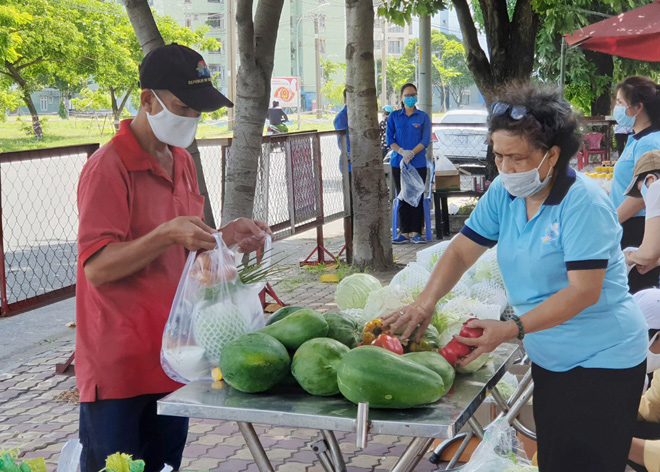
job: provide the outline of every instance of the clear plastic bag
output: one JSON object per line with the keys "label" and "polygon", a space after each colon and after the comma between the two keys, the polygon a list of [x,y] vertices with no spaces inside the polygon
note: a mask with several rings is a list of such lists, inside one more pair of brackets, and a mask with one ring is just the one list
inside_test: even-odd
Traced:
{"label": "clear plastic bag", "polygon": [[[166,374],[175,381],[183,383],[211,377],[211,370],[216,367],[223,347],[229,342],[243,335],[261,328],[265,325],[265,319],[259,296],[264,284],[243,285],[237,271],[236,254],[225,245],[221,233],[214,233],[218,245],[211,251],[190,253],[186,262],[163,335],[161,354],[161,364]],[[264,266],[269,265],[270,241],[269,236],[266,242]]]}
{"label": "clear plastic bag", "polygon": [[417,171],[412,165],[405,164],[402,160],[400,170],[401,190],[396,198],[403,201],[416,208],[420,202],[420,198],[424,192],[425,188],[425,183]]}
{"label": "clear plastic bag", "polygon": [[505,418],[500,418],[492,423],[486,428],[484,438],[474,452],[469,461],[461,470],[461,472],[538,472],[538,468],[531,465],[531,461],[527,459],[524,449],[517,437],[515,429],[508,424]]}

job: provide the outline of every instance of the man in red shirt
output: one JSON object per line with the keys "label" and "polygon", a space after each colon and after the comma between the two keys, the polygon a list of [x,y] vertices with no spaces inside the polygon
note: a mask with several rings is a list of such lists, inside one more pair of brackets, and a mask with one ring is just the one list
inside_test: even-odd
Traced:
{"label": "man in red shirt", "polygon": [[[122,121],[118,134],[90,158],[81,173],[78,190],[79,225],[78,248],[76,375],[80,398],[80,439],[83,446],[81,472],[97,472],[105,467],[105,457],[116,452],[125,452],[145,461],[147,472],[159,471],[166,462],[178,471],[187,435],[188,419],[156,415],[156,400],[182,386],[166,376],[159,363],[162,335],[188,252],[215,248],[214,230],[202,221],[204,198],[199,195],[195,168],[191,156],[184,148],[192,143],[202,111],[210,111],[233,104],[212,86],[209,72],[201,56],[188,47],[172,44],[155,49],[145,57],[140,67],[141,107],[135,119]],[[252,251],[261,246],[269,229],[263,222],[240,218],[219,229],[227,245],[238,244],[242,252]]]}

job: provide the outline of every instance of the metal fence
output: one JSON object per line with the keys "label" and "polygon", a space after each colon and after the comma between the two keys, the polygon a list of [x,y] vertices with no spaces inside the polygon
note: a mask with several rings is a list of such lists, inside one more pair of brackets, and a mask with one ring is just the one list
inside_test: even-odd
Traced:
{"label": "metal fence", "polygon": [[[5,153],[0,154],[0,259],[0,317],[14,314],[73,296],[75,292],[77,253],[76,245],[78,222],[76,199],[79,175],[88,157],[99,148],[98,144]],[[317,228],[317,241],[323,244],[322,224],[349,216],[344,200],[344,182],[339,168],[340,154],[337,138],[346,132],[310,132],[264,137],[259,162],[253,216],[267,222],[274,229],[277,240],[312,228]],[[215,221],[220,221],[225,184],[225,164],[231,157],[231,139],[198,140],[203,171]],[[319,258],[325,249],[318,247]]]}
{"label": "metal fence", "polygon": [[15,313],[66,298],[74,294],[77,255],[76,246],[77,226],[76,191],[79,174],[87,158],[98,148],[98,144],[85,145],[29,151],[12,152],[0,154],[0,208],[2,216],[0,231],[0,283],[1,315]]}

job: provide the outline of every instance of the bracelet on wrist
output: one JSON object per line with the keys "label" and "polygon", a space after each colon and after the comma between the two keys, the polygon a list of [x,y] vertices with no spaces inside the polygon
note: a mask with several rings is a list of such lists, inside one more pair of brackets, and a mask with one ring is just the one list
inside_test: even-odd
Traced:
{"label": "bracelet on wrist", "polygon": [[520,319],[517,315],[513,314],[504,314],[500,317],[502,321],[514,321],[516,324],[518,328],[518,332],[517,339],[522,340],[524,339],[525,333],[523,325]]}

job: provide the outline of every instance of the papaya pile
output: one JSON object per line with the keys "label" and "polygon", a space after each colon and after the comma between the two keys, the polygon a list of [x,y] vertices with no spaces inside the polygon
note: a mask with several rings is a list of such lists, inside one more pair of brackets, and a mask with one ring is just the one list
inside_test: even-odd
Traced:
{"label": "papaya pile", "polygon": [[313,309],[301,307],[284,307],[273,315],[261,330],[241,336],[225,345],[220,356],[219,367],[224,381],[234,389],[249,393],[259,393],[278,387],[297,384],[311,395],[328,396],[340,394],[353,403],[369,402],[371,408],[409,408],[436,402],[451,388],[455,375],[454,369],[436,350],[437,331],[432,329],[425,336],[424,350],[418,345],[405,341],[399,355],[384,344],[362,345],[365,339],[387,336],[397,343],[398,338],[381,333],[374,325],[360,326],[354,317],[340,312],[322,314]]}

